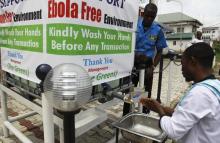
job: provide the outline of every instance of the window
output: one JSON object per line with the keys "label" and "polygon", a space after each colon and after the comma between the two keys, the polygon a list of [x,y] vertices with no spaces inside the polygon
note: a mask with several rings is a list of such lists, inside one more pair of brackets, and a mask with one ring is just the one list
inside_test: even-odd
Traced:
{"label": "window", "polygon": [[173,41],[173,45],[176,45],[176,41]]}
{"label": "window", "polygon": [[183,26],[181,31],[181,27],[178,27],[177,29],[177,33],[181,33],[179,32],[184,33],[184,28]]}

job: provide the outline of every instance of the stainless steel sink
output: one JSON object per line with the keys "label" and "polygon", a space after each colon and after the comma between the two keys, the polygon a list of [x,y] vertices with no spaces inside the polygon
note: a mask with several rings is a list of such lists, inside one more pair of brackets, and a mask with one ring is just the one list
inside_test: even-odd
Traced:
{"label": "stainless steel sink", "polygon": [[140,143],[146,143],[150,141],[148,140],[153,140],[158,142],[162,142],[166,139],[167,135],[159,128],[159,119],[152,117],[151,117],[147,114],[137,113],[133,113],[124,117],[118,122],[114,124],[115,127],[121,130],[122,136],[128,140]]}

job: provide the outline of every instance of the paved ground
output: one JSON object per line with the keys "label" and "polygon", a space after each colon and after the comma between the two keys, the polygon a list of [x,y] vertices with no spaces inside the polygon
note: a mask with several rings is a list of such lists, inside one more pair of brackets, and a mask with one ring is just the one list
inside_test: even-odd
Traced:
{"label": "paved ground", "polygon": [[[108,112],[110,118],[105,122],[101,124],[77,138],[76,141],[78,143],[105,143],[109,141],[114,135],[114,130],[112,129],[112,125],[113,119],[117,119],[116,118],[121,116],[122,112],[121,113],[122,105],[122,104],[117,105],[119,106],[112,107],[112,110]],[[17,128],[30,138],[34,143],[39,143],[43,142],[43,136],[42,121],[40,115],[36,115],[31,117],[14,122],[14,124]],[[178,66],[174,65],[172,71],[172,79],[171,100],[175,99],[175,97],[181,96],[184,92],[188,86],[189,84],[185,82],[181,74],[180,66]],[[31,110],[29,109],[23,105],[12,98],[9,98],[8,105],[8,111],[11,117],[21,114],[26,113]],[[163,78],[162,89],[161,98],[163,105],[167,102],[168,80],[168,67],[165,71],[164,69]],[[12,135],[8,138],[6,138],[2,137],[3,133],[2,128],[0,128],[0,143],[2,142],[7,143],[20,143],[20,141],[13,135]],[[154,74],[153,94],[153,98],[156,98],[157,92],[157,88],[158,74]],[[85,107],[89,108],[93,107],[101,103],[95,102],[89,104]],[[119,142],[124,143],[128,142],[129,141],[123,140]],[[2,120],[0,117],[0,124],[2,127]],[[168,62],[165,62],[164,65],[168,64]],[[59,142],[57,138],[56,140],[57,143]]]}

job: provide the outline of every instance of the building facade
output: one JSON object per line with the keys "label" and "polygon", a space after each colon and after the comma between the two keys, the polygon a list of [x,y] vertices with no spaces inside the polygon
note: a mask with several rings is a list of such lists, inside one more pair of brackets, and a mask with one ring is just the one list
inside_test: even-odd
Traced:
{"label": "building facade", "polygon": [[220,41],[220,28],[218,27],[204,27],[203,29],[202,27],[202,32],[203,34],[202,39],[207,42],[209,43],[215,40],[218,41]]}
{"label": "building facade", "polygon": [[166,33],[167,42],[170,49],[180,52],[184,51],[187,46],[192,39],[194,38],[194,34],[197,30],[199,27],[203,25],[200,21],[180,12],[176,12],[178,13],[171,13],[158,15],[158,22],[161,23],[162,23],[169,27],[173,29],[173,33]]}

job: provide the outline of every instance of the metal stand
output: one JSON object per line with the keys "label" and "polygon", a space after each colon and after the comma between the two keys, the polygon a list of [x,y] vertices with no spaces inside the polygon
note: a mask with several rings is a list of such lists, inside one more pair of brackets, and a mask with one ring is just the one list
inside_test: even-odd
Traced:
{"label": "metal stand", "polygon": [[53,121],[53,107],[49,104],[47,99],[43,93],[42,94],[42,113],[43,123],[44,135],[44,139],[45,143],[54,143],[54,122],[51,122],[51,118]]}
{"label": "metal stand", "polygon": [[[7,97],[6,93],[1,90],[0,89],[1,99],[1,103],[2,113],[2,117],[4,122],[7,121],[8,121],[8,117],[7,102]],[[9,131],[5,125],[3,125],[3,131],[4,137],[8,137],[9,135]]]}
{"label": "metal stand", "polygon": [[119,130],[120,129],[116,128],[116,143],[120,142],[119,141]]}
{"label": "metal stand", "polygon": [[[139,72],[139,86],[140,88],[144,88],[145,72],[145,69],[141,69]],[[144,112],[145,111],[145,107],[143,107],[143,105],[139,103],[138,102],[139,106],[138,104],[139,108],[139,112]]]}
{"label": "metal stand", "polygon": [[158,87],[157,97],[157,101],[161,103],[161,98],[160,100],[161,92],[162,81],[163,67],[163,57],[161,57],[160,60],[159,73]]}
{"label": "metal stand", "polygon": [[[13,122],[18,120],[24,118],[37,114],[37,113],[41,115],[44,114],[42,118],[45,118],[43,122],[44,127],[48,128],[43,132],[47,134],[44,137],[44,142],[47,143],[53,143],[54,141],[54,136],[52,136],[52,135],[54,131],[52,126],[54,122],[59,128],[60,134],[60,143],[64,143],[63,124],[63,120],[59,117],[53,114],[51,107],[51,105],[46,104],[46,107],[44,104],[46,103],[42,95],[42,109],[39,105],[38,105],[28,100],[19,94],[1,84],[0,84],[1,108],[2,113],[2,117],[4,124],[3,129],[4,137],[8,137],[9,133],[9,129],[22,143],[31,143],[33,142],[29,139],[21,132],[14,127],[12,123]],[[104,105],[99,108],[95,109],[96,108],[89,109],[85,111],[81,112],[74,117],[76,117],[75,122],[76,120],[76,137],[81,135],[99,124],[107,120],[107,114],[102,110],[107,104],[102,104]],[[21,103],[34,111],[32,111],[28,113],[14,117],[8,117],[7,106],[7,99],[8,95],[12,97],[17,101]],[[109,105],[110,106],[114,106],[117,102]],[[87,122],[83,122],[82,124],[82,120],[89,121]],[[91,116],[96,117],[91,119]],[[50,111],[52,112],[47,112]],[[52,118],[51,116],[52,113]]]}
{"label": "metal stand", "polygon": [[[27,143],[31,143],[33,142],[29,139],[21,132],[12,125],[11,121],[15,121],[15,118],[11,120],[8,118],[7,101],[7,96],[8,96],[6,92],[3,89],[2,91],[2,86],[0,85],[1,102],[2,113],[3,125],[3,131],[4,137],[8,137],[9,135],[9,130],[16,135],[16,137],[22,142]],[[34,114],[32,113],[24,115],[21,116],[18,116],[17,119],[21,119],[21,118]]]}
{"label": "metal stand", "polygon": [[139,86],[140,88],[144,88],[144,84],[145,74],[145,69],[141,69],[139,72]]}
{"label": "metal stand", "polygon": [[67,112],[59,111],[63,116],[64,117],[63,121],[64,131],[64,143],[75,143],[75,114],[79,113],[80,110],[76,110],[78,111]]}

